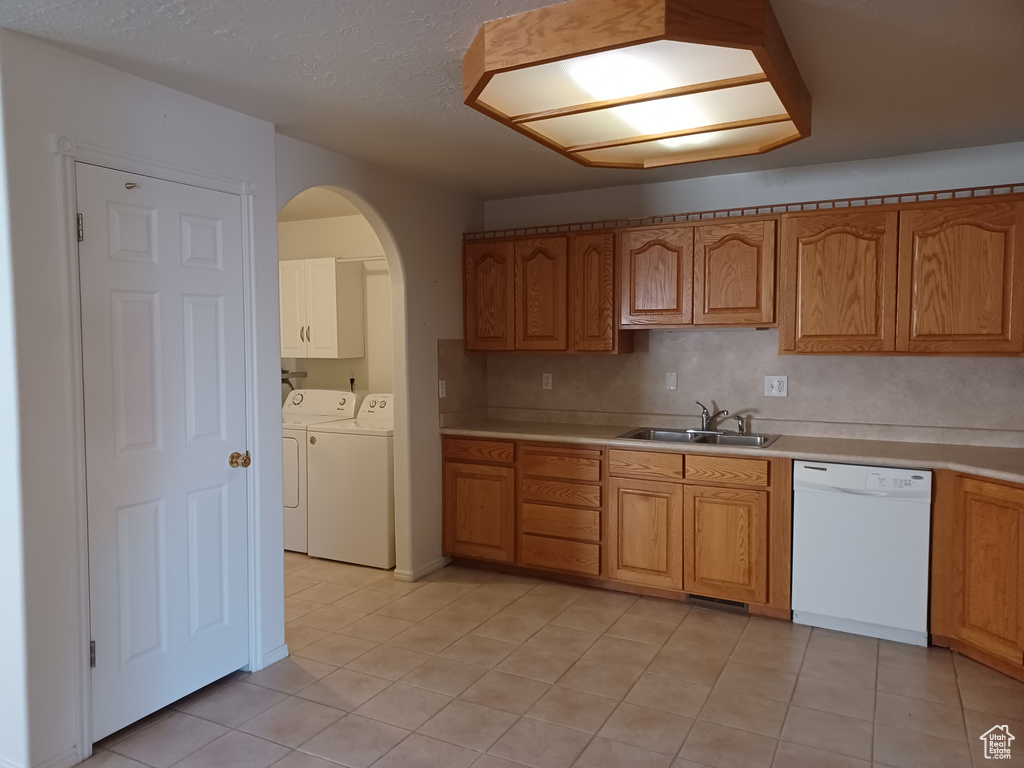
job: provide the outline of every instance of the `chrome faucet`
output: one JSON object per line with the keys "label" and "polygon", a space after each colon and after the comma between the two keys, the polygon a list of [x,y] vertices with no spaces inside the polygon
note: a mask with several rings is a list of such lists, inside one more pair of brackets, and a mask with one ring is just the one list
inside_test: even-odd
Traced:
{"label": "chrome faucet", "polygon": [[746,424],[743,416],[735,415],[734,418],[737,424],[738,435],[746,435]]}
{"label": "chrome faucet", "polygon": [[711,414],[705,406],[698,401],[695,403],[700,406],[702,410],[701,417],[702,424],[700,432],[713,432],[712,426],[717,419],[729,415],[729,411],[724,409]]}

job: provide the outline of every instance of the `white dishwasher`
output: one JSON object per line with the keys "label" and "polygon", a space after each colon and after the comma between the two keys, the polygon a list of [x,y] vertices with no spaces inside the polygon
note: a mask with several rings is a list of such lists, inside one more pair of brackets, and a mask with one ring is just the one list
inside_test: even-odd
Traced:
{"label": "white dishwasher", "polygon": [[929,554],[932,480],[931,471],[802,461],[793,461],[793,566],[792,606],[793,622],[918,645],[928,644]]}

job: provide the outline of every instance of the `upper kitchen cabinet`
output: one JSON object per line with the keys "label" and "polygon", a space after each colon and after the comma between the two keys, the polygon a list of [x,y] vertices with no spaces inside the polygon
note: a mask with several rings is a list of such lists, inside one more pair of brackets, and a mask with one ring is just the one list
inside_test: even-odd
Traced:
{"label": "upper kitchen cabinet", "polygon": [[515,265],[514,292],[515,318],[515,349],[530,350],[564,351],[568,348],[567,305],[568,256],[566,237],[554,237],[521,239],[514,242]]}
{"label": "upper kitchen cabinet", "polygon": [[615,353],[633,351],[627,335],[619,331],[616,321],[615,234],[608,230],[567,235],[467,242],[464,249],[464,300],[466,349],[472,351],[543,351],[581,353]]}
{"label": "upper kitchen cabinet", "polygon": [[782,215],[781,222],[779,279],[779,331],[781,352],[814,353],[884,352],[895,350],[896,293],[898,212],[892,210],[856,211],[844,210]]}
{"label": "upper kitchen cabinet", "polygon": [[775,269],[775,220],[764,220],[739,223],[718,222],[696,227],[694,244],[693,303],[693,323],[700,325],[735,325],[770,324],[774,322]]}
{"label": "upper kitchen cabinet", "polygon": [[363,268],[362,262],[347,263],[331,258],[282,261],[279,266],[279,279],[281,326],[281,356],[287,358],[359,358],[365,355]]}
{"label": "upper kitchen cabinet", "polygon": [[693,226],[663,226],[623,230],[621,237],[621,269],[620,273],[621,309],[620,322],[622,326],[645,326],[649,327],[690,325],[693,321]]}
{"label": "upper kitchen cabinet", "polygon": [[1021,353],[1024,345],[1024,202],[988,202],[908,209],[900,213],[899,260],[899,292],[896,349],[902,352],[958,353]]}
{"label": "upper kitchen cabinet", "polygon": [[875,210],[835,210],[783,215],[781,220],[779,290],[780,351],[800,353],[1019,354],[1024,350],[1024,202],[956,201],[946,205],[924,204]]}
{"label": "upper kitchen cabinet", "polygon": [[617,326],[617,297],[615,267],[615,233],[610,231],[576,234],[569,236],[569,292],[571,319],[570,349],[574,352],[632,352],[632,336],[627,332],[620,332]]}
{"label": "upper kitchen cabinet", "polygon": [[676,327],[699,325],[730,326],[769,325],[774,323],[775,265],[775,220],[724,221],[700,225],[674,225],[626,230],[622,233],[621,294],[621,326]]}
{"label": "upper kitchen cabinet", "polygon": [[466,346],[468,350],[511,350],[515,348],[514,245],[512,241],[481,241],[466,244],[464,251],[464,314]]}

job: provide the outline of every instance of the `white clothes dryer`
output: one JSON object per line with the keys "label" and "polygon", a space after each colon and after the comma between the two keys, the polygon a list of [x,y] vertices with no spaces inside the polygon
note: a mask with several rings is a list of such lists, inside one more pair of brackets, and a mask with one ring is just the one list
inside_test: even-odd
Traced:
{"label": "white clothes dryer", "polygon": [[393,394],[369,394],[364,398],[356,420],[324,422],[308,427],[307,435],[309,554],[318,557],[386,569],[395,567],[394,479],[393,458]]}
{"label": "white clothes dryer", "polygon": [[288,394],[282,409],[284,549],[307,553],[307,472],[306,431],[308,426],[317,422],[355,418],[358,396],[351,392],[334,390],[300,389]]}

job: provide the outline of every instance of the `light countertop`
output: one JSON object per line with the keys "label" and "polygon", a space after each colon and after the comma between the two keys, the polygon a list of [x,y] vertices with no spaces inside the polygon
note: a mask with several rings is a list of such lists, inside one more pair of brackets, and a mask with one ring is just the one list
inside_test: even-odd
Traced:
{"label": "light countertop", "polygon": [[504,421],[486,420],[439,430],[443,435],[550,442],[564,442],[677,453],[700,453],[774,457],[886,466],[952,470],[1017,483],[1024,483],[1024,449],[817,437],[782,436],[767,448],[741,448],[733,446],[713,446],[620,439],[615,437],[628,431],[629,427],[559,423]]}

